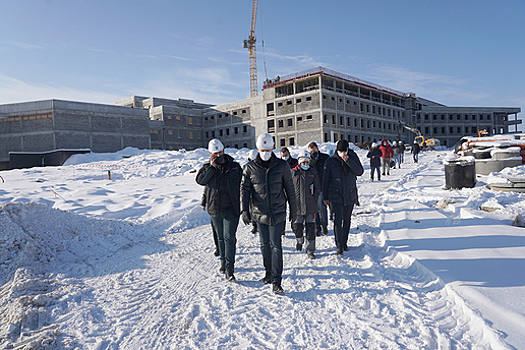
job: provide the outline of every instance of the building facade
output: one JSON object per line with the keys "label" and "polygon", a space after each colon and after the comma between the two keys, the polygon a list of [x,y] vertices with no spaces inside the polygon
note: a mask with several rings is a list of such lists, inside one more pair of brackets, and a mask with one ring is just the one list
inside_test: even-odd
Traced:
{"label": "building facade", "polygon": [[0,163],[4,169],[9,160],[9,151],[26,152],[38,152],[62,149],[83,149],[88,148],[95,152],[114,152],[129,146],[140,148],[151,148],[149,128],[149,114],[147,110],[126,108],[118,106],[57,100],[45,100],[32,102],[0,105]]}

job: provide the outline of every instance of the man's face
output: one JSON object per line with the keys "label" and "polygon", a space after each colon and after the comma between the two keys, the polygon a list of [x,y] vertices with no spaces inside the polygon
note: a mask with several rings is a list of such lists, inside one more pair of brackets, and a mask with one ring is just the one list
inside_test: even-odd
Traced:
{"label": "man's face", "polygon": [[286,157],[290,156],[290,153],[287,151],[283,151],[285,152],[281,152],[281,157]]}
{"label": "man's face", "polygon": [[215,159],[224,154],[224,150],[214,153],[211,154],[211,158]]}
{"label": "man's face", "polygon": [[309,147],[309,153],[312,154],[318,152],[318,148],[315,146],[311,147]]}

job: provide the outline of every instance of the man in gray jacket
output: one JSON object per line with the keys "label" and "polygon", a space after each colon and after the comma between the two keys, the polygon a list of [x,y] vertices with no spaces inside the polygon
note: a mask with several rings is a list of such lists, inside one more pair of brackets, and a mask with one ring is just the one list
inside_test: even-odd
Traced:
{"label": "man in gray jacket", "polygon": [[241,213],[244,224],[249,224],[253,221],[257,222],[259,232],[263,262],[266,272],[263,280],[266,285],[272,283],[273,293],[278,294],[285,293],[281,286],[283,265],[282,246],[282,233],[284,229],[283,223],[286,219],[286,203],[290,205],[290,220],[294,222],[297,215],[297,209],[296,198],[290,168],[285,161],[276,157],[273,152],[274,144],[272,136],[268,134],[260,134],[256,143],[258,151],[256,159],[245,166],[241,182]]}

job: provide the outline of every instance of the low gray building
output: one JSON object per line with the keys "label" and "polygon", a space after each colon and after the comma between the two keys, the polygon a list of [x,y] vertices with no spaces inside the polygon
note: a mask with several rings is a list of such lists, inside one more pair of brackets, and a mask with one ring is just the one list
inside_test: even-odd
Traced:
{"label": "low gray building", "polygon": [[140,148],[151,148],[149,121],[149,114],[147,110],[100,104],[55,100],[40,101],[0,105],[0,163],[5,170],[9,159],[9,151],[26,152],[44,152],[59,149],[90,149],[94,152],[114,152],[129,146]]}

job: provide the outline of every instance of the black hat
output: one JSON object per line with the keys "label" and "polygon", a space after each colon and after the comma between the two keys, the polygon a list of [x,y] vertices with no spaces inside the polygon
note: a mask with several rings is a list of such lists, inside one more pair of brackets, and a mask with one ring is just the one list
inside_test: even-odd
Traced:
{"label": "black hat", "polygon": [[346,139],[342,139],[337,142],[337,151],[347,151],[349,146],[348,141],[344,140]]}

